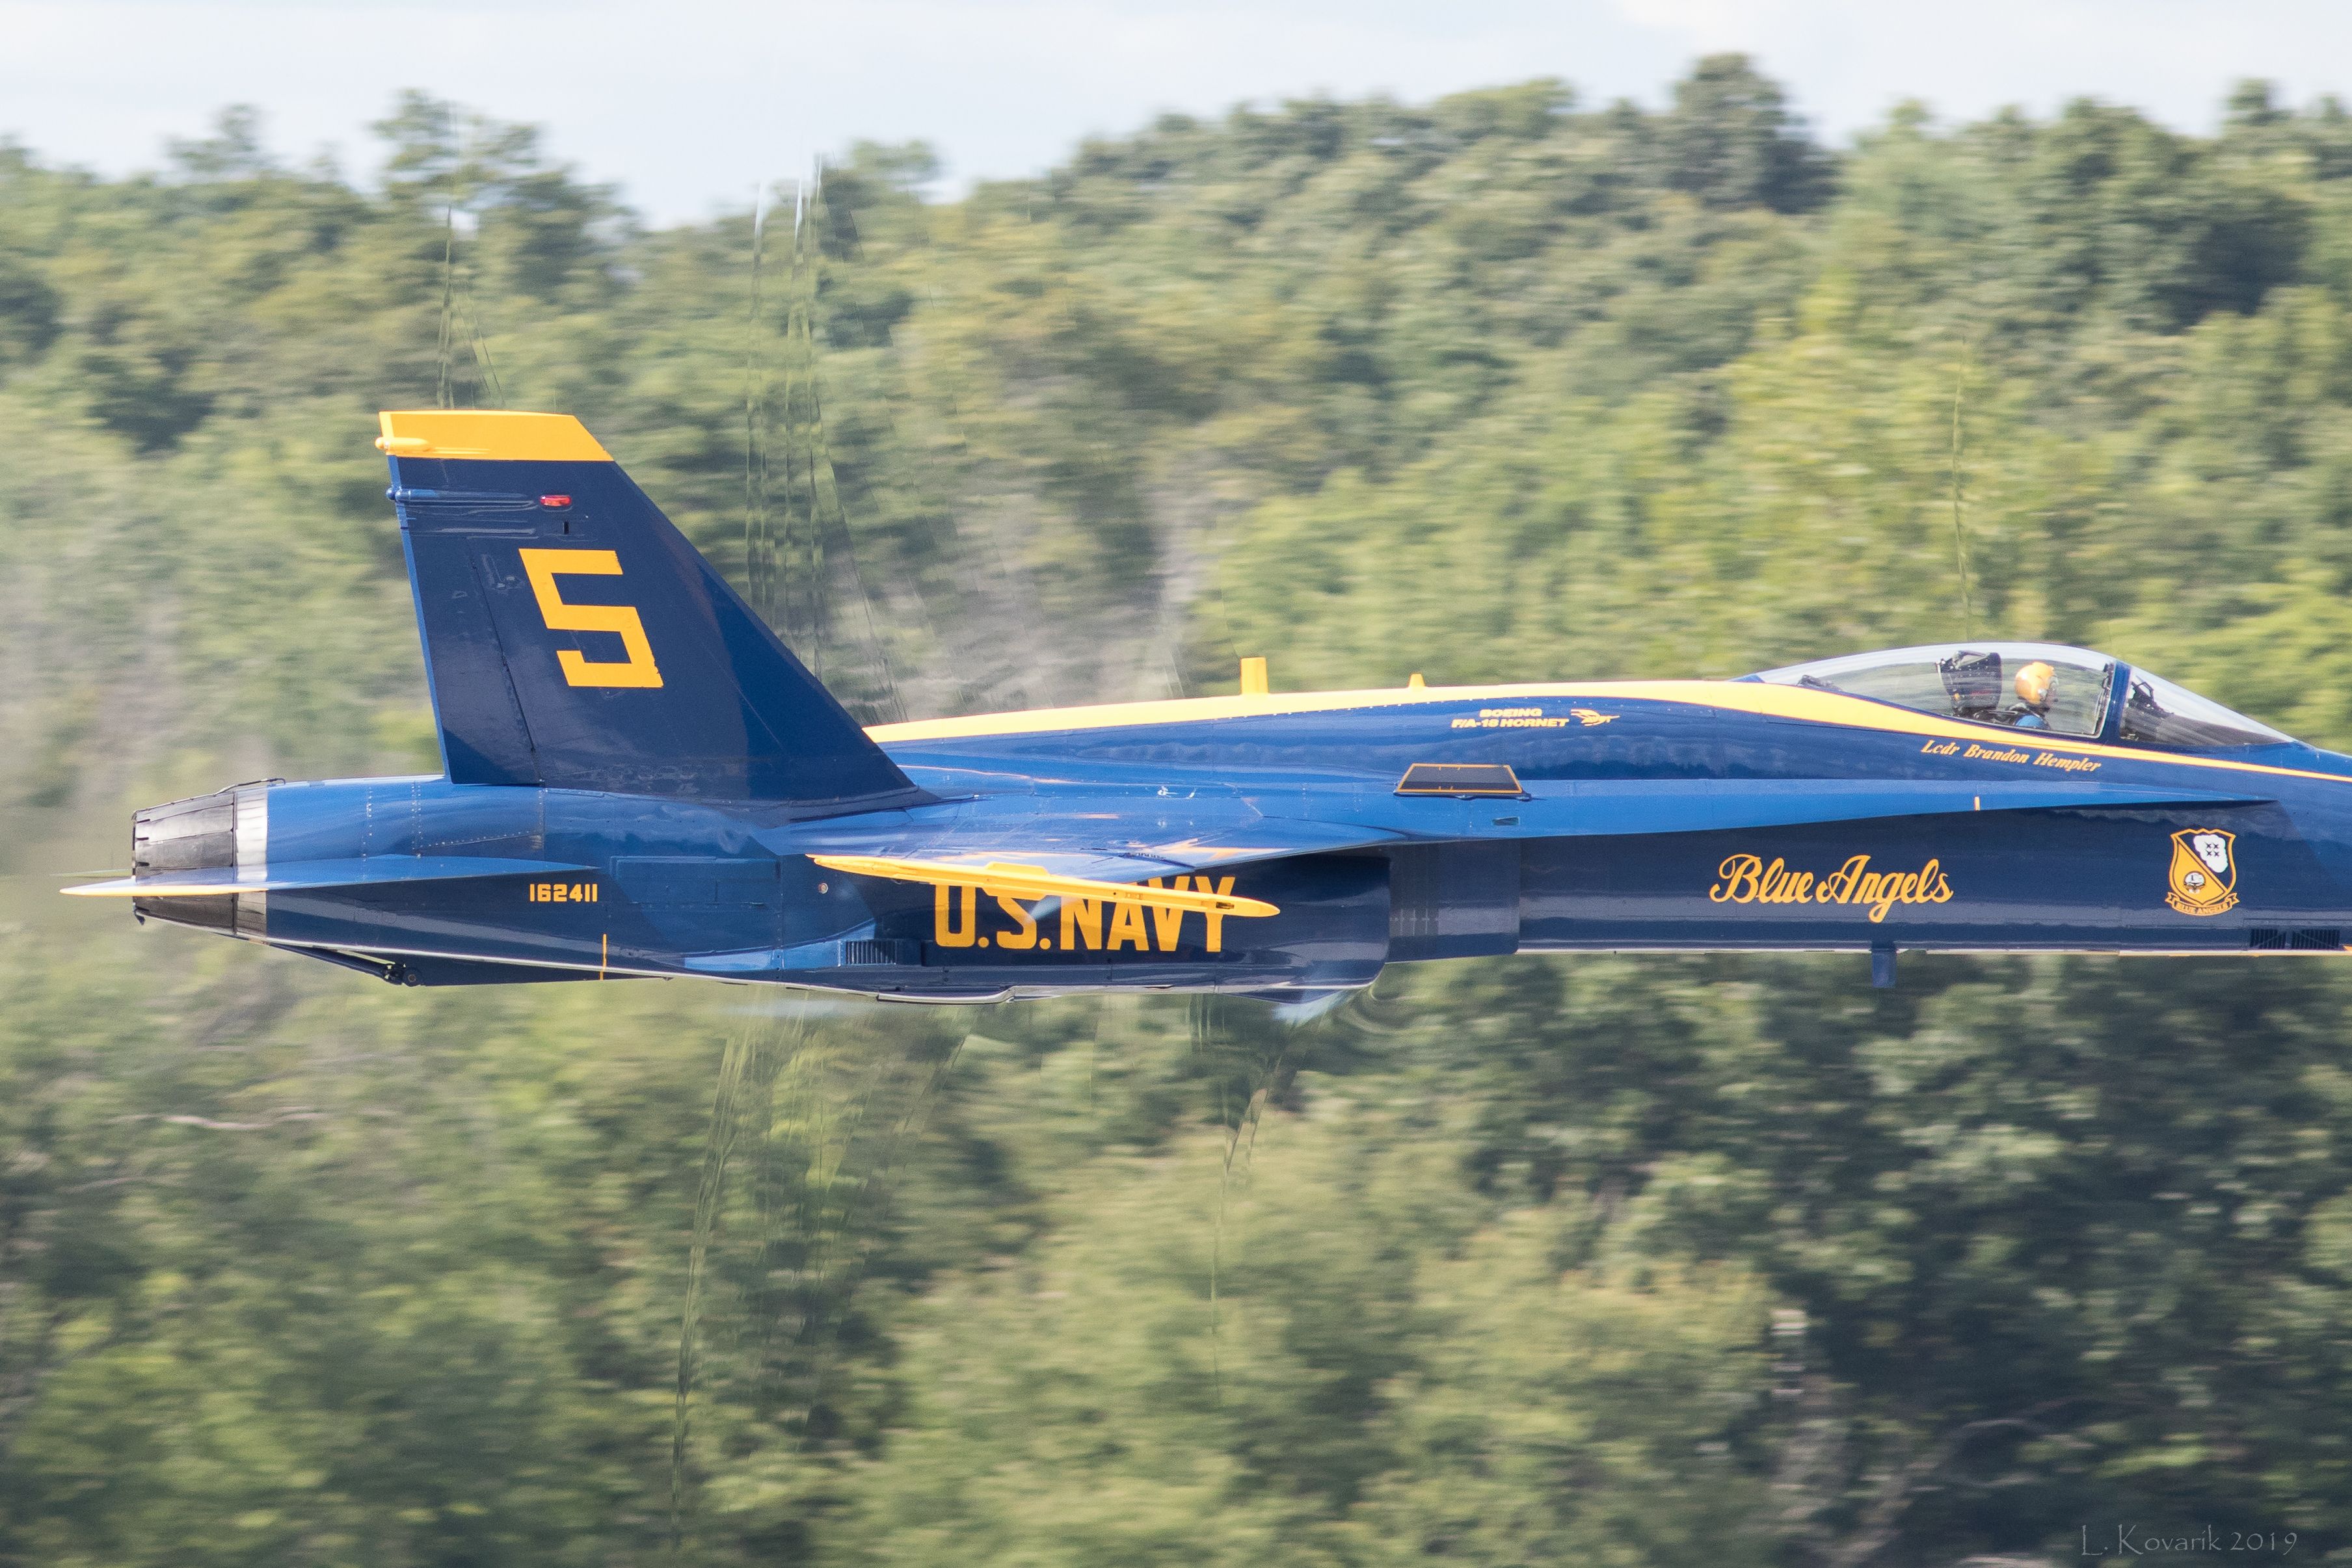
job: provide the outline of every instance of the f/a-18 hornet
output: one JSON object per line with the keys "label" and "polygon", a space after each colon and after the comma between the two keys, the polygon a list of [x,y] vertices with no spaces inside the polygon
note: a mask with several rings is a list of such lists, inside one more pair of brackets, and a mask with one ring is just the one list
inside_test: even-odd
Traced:
{"label": "f/a-18 hornet", "polygon": [[1255,660],[1234,695],[859,726],[572,416],[435,410],[381,416],[441,743],[439,776],[247,784],[135,814],[132,877],[67,890],[131,899],[140,915],[248,939],[412,985],[705,976],[919,1001],[978,1001],[1106,988],[1231,992],[1309,1004],[1370,983],[1387,963],[1566,950],[1841,950],[1871,954],[1874,979],[1892,984],[1896,950],[2252,954],[2341,950],[2352,910],[2352,758],[2316,749],[2119,661],[2068,646],[1990,642],[1852,654],[1740,677],[1271,693]]}

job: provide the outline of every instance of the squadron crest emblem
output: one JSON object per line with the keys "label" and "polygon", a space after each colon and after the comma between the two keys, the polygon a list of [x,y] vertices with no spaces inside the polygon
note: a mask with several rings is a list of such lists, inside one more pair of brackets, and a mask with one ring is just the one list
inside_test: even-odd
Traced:
{"label": "squadron crest emblem", "polygon": [[2177,912],[2196,916],[2217,915],[2233,907],[2240,902],[2235,892],[2234,833],[2212,829],[2188,829],[2174,833],[2167,904]]}

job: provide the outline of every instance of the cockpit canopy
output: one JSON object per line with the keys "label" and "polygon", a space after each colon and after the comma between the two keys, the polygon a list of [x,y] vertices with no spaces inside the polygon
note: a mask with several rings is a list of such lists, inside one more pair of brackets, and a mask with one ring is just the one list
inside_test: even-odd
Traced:
{"label": "cockpit canopy", "polygon": [[1907,648],[1854,654],[1769,670],[1746,678],[1871,698],[1940,716],[2053,734],[2181,750],[2215,750],[2287,743],[2292,738],[2161,678],[2091,651],[2056,644],[1989,642]]}

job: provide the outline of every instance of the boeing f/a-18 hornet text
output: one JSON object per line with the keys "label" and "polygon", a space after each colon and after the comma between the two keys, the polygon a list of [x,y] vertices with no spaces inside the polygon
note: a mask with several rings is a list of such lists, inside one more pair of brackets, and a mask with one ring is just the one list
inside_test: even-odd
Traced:
{"label": "boeing f/a-18 hornet text", "polygon": [[445,763],[439,776],[248,784],[135,814],[132,876],[67,891],[131,899],[140,915],[253,940],[414,986],[696,976],[916,1000],[971,1002],[1107,988],[1232,992],[1307,1005],[1369,985],[1388,963],[1568,950],[1841,950],[1871,954],[1874,980],[1891,984],[1897,949],[2218,954],[2341,952],[2352,914],[2352,758],[2316,749],[2126,664],[2068,646],[1984,642],[1853,654],[1728,680],[1648,680],[1275,694],[1249,660],[1239,694],[860,727],[572,416],[434,410],[381,416]]}

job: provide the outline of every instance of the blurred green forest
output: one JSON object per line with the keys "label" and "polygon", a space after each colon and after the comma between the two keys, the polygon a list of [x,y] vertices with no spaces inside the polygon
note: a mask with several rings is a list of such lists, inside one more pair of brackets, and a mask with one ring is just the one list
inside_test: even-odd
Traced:
{"label": "blurred green forest", "polygon": [[887,1009],[685,984],[420,993],[57,899],[60,873],[121,864],[128,810],[247,778],[433,768],[432,728],[373,413],[439,402],[574,411],[867,717],[1230,690],[1238,654],[1270,654],[1278,686],[1734,673],[1875,645],[1995,633],[2096,644],[2326,746],[2352,746],[2352,115],[2242,87],[2210,138],[2096,103],[1953,127],[1909,108],[1843,150],[1814,141],[1773,84],[1735,57],[1702,60],[1654,111],[1538,81],[1429,103],[1297,101],[1086,144],[1051,173],[944,200],[924,148],[857,146],[754,216],[652,231],[518,128],[413,96],[386,119],[381,179],[274,162],[245,110],[131,179],[0,156],[0,1562],[11,1564],[1265,1563],[1915,1564],[2072,1561],[2126,1536],[2294,1532],[2297,1559],[2352,1560],[2352,982],[2336,965],[1918,959],[1880,993],[1853,959],[1576,957],[1393,968],[1372,994],[1299,1026],[1250,1005],[1119,998],[979,1009]]}

